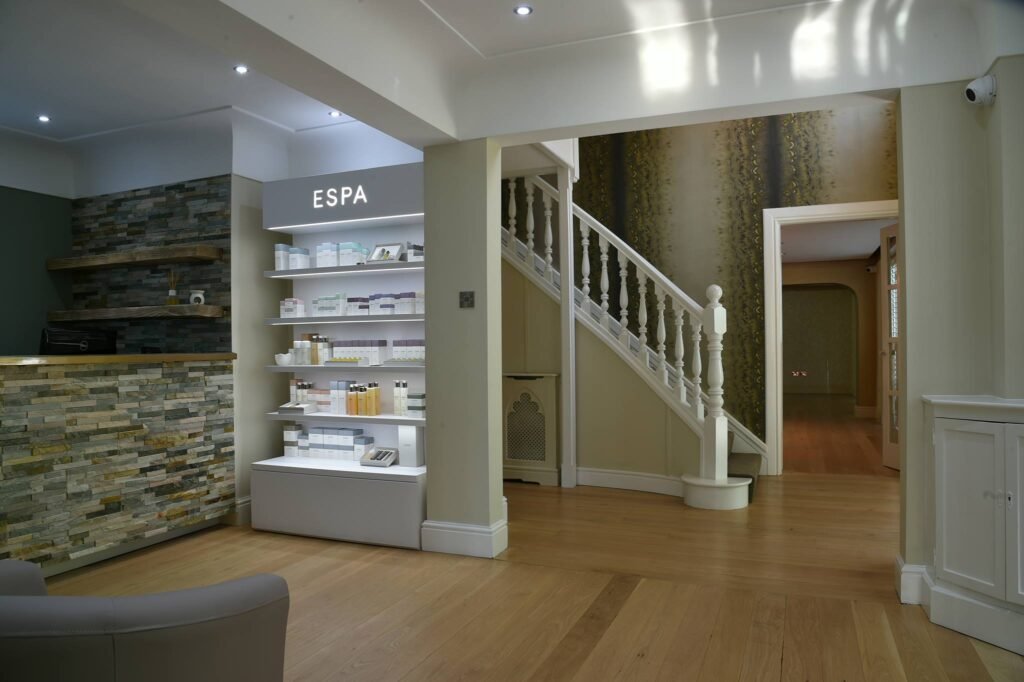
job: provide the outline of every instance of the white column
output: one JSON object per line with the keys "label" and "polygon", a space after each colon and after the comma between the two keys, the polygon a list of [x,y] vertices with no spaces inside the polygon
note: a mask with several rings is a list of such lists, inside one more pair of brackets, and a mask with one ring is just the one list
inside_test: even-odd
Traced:
{"label": "white column", "polygon": [[[561,483],[563,487],[576,487],[577,461],[576,444],[576,376],[574,274],[573,231],[573,200],[571,175],[568,168],[560,168],[558,174],[558,187],[559,191],[558,210],[560,274],[561,281],[560,296],[561,348],[560,411]],[[584,268],[587,262],[587,254],[584,252]]]}
{"label": "white column", "polygon": [[[431,414],[426,425],[426,455],[430,472],[427,481],[427,517],[421,533],[423,549],[492,558],[508,546],[502,487],[502,385],[501,250],[501,163],[500,146],[492,140],[482,139],[429,147],[424,150],[425,248],[433,255],[425,270],[428,314],[424,329],[431,349],[426,366],[426,384],[431,394]],[[458,307],[462,291],[475,292],[475,307],[468,309]],[[452,338],[472,340],[468,343],[449,343]]]}
{"label": "white column", "polygon": [[705,417],[700,470],[701,478],[723,481],[727,478],[728,454],[728,421],[723,409],[724,403],[723,387],[724,375],[722,360],[723,337],[726,331],[726,310],[719,302],[723,291],[718,285],[710,285],[707,290],[709,302],[704,311],[703,318],[708,350],[708,411]]}

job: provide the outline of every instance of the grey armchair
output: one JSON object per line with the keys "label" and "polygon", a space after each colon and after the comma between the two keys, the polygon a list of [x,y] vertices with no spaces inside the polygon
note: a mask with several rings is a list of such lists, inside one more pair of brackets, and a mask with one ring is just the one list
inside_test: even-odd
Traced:
{"label": "grey armchair", "polygon": [[22,682],[208,682],[278,682],[283,678],[284,650],[289,602],[288,584],[278,576],[263,574],[195,589],[131,597],[48,596],[42,575],[36,564],[9,560],[0,561],[0,679]]}

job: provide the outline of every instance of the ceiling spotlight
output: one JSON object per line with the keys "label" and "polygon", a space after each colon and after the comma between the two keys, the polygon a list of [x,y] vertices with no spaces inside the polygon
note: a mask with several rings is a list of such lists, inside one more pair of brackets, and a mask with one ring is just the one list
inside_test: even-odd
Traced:
{"label": "ceiling spotlight", "polygon": [[333,118],[338,118],[342,116],[342,112],[341,112],[337,110],[331,110],[328,115]]}
{"label": "ceiling spotlight", "polygon": [[48,115],[42,114],[37,117],[37,120],[41,123],[48,123],[50,122],[50,118]]}
{"label": "ceiling spotlight", "polygon": [[249,69],[246,65],[242,64],[234,66],[234,71],[239,75],[244,75],[248,73]]}
{"label": "ceiling spotlight", "polygon": [[514,13],[519,16],[524,17],[529,15],[533,13],[533,7],[528,4],[520,4],[514,7]]}

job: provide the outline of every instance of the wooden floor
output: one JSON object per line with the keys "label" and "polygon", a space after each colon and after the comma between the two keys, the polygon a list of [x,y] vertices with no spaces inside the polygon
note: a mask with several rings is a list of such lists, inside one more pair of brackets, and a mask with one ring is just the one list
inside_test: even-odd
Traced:
{"label": "wooden floor", "polygon": [[893,589],[892,563],[897,543],[897,481],[875,477],[790,474],[763,482],[756,504],[745,511],[715,512],[688,509],[675,498],[595,488],[562,489],[508,485],[511,548],[497,561],[357,545],[223,527],[197,534],[49,580],[56,594],[133,594],[190,587],[265,571],[286,577],[292,594],[286,657],[287,680],[735,680],[914,680],[941,681],[1024,680],[1024,658],[931,624],[920,607],[898,605]]}
{"label": "wooden floor", "polygon": [[783,471],[788,472],[872,475],[898,477],[898,472],[882,465],[881,447],[882,431],[878,420],[854,417],[854,399],[850,396],[785,394],[783,400]]}

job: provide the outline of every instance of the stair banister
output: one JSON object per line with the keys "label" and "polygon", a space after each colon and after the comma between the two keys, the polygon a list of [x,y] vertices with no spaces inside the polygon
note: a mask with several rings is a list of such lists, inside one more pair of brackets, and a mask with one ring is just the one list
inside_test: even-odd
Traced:
{"label": "stair banister", "polygon": [[[593,231],[604,237],[613,248],[626,252],[636,268],[644,271],[647,279],[674,298],[678,298],[688,309],[698,314],[703,313],[703,307],[683,291],[623,240],[577,205],[573,206],[573,214]],[[526,184],[535,186],[545,193],[557,198],[557,191],[549,184],[537,176],[531,176]]]}

